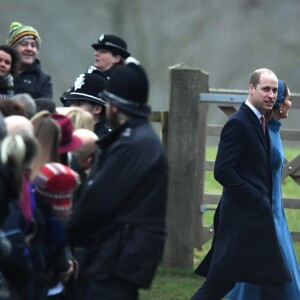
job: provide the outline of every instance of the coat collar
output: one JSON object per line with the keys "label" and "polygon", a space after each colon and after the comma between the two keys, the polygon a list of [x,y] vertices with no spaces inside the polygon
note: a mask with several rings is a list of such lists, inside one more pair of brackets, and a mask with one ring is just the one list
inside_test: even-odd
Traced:
{"label": "coat collar", "polygon": [[244,111],[249,118],[257,133],[259,137],[259,139],[263,144],[265,148],[266,151],[269,152],[270,146],[270,139],[268,129],[266,125],[266,133],[263,132],[262,126],[256,114],[252,111],[250,107],[244,103],[241,106],[241,110]]}
{"label": "coat collar", "polygon": [[139,118],[137,117],[135,117],[128,120],[128,121],[118,128],[112,131],[108,134],[102,139],[98,142],[98,144],[102,150],[108,147],[117,140],[118,140],[120,136],[123,132],[129,128],[133,128],[137,127],[142,124],[148,122],[148,119],[143,117]]}

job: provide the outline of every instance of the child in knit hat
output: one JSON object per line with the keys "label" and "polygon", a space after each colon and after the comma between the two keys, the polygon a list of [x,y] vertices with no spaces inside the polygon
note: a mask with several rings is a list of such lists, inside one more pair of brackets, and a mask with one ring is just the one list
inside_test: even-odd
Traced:
{"label": "child in knit hat", "polygon": [[72,204],[73,194],[80,182],[79,175],[67,166],[59,163],[46,163],[41,169],[37,176],[36,180],[35,193],[37,210],[38,222],[40,226],[39,232],[40,238],[39,238],[43,251],[43,255],[46,267],[45,274],[47,284],[45,287],[50,294],[52,288],[56,286],[56,291],[63,292],[63,283],[69,279],[73,272],[74,267],[74,263],[69,256],[66,248],[67,244],[64,228],[65,223],[72,211]]}
{"label": "child in knit hat", "polygon": [[20,62],[18,71],[18,75],[14,80],[14,94],[26,93],[30,94],[34,99],[43,97],[52,99],[53,95],[51,76],[42,71],[40,62],[37,57],[41,44],[41,39],[37,30],[31,26],[22,24],[18,22],[11,22],[10,28],[7,40],[7,44],[17,50],[20,57]]}
{"label": "child in knit hat", "polygon": [[57,219],[64,222],[69,216],[71,212],[72,208],[72,202],[73,194],[80,182],[78,174],[68,167],[62,164],[58,163],[47,163],[42,167],[37,176],[35,193],[37,198],[38,198],[45,202],[44,204],[50,206],[53,214]]}

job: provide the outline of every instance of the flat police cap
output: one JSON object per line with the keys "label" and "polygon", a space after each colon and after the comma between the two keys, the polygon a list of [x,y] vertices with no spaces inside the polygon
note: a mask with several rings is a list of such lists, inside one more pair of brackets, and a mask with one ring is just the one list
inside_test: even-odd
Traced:
{"label": "flat police cap", "polygon": [[113,54],[118,55],[125,59],[129,57],[131,55],[130,54],[127,50],[127,44],[124,40],[117,36],[113,35],[106,34],[102,34],[99,38],[97,43],[93,44],[92,45],[92,46],[95,50],[104,49],[111,51]]}

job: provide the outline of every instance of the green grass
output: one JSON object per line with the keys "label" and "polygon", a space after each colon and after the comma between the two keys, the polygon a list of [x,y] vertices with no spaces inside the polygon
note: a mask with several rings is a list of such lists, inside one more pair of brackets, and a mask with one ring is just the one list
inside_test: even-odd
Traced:
{"label": "green grass", "polygon": [[187,300],[191,298],[200,286],[203,280],[198,276],[193,274],[193,270],[181,270],[171,269],[159,268],[155,279],[150,290],[148,291],[142,290],[140,293],[140,300]]}
{"label": "green grass", "polygon": [[[200,277],[193,274],[193,270],[189,270],[167,269],[160,267],[157,273],[150,291],[142,290],[140,294],[140,300],[189,300],[201,285],[204,280]],[[287,198],[299,198],[300,192],[300,186],[290,178],[284,180],[282,187],[283,196]],[[286,216],[289,227],[290,230],[299,231],[300,210],[285,209]],[[205,174],[205,193],[215,193],[220,194],[222,190],[221,186],[213,179],[213,173],[207,171]],[[211,245],[211,240],[203,245],[202,249],[195,249],[194,262],[195,268],[206,254]],[[287,148],[285,151],[286,159],[290,161],[299,154],[299,149],[295,148]],[[206,150],[206,160],[212,161],[215,159],[217,148],[215,147],[208,147]],[[203,216],[203,221],[204,225],[211,225],[213,219],[214,211],[206,211]],[[298,261],[300,261],[300,242],[294,242],[294,245]]]}

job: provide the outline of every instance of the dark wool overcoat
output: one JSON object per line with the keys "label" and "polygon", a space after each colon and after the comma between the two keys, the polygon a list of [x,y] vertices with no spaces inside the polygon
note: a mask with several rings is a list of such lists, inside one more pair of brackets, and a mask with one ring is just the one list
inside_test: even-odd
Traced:
{"label": "dark wool overcoat", "polygon": [[223,187],[223,193],[214,218],[215,233],[212,246],[207,255],[197,268],[196,273],[213,280],[237,282],[248,282],[258,284],[283,283],[290,280],[290,276],[284,263],[277,240],[271,205],[272,194],[272,180],[270,156],[270,140],[268,132],[264,135],[259,119],[244,102],[238,111],[231,116],[222,130],[219,147],[216,159],[214,173],[215,178]]}
{"label": "dark wool overcoat", "polygon": [[143,118],[137,118],[129,121],[120,128],[112,132],[100,141],[102,152],[99,157],[97,168],[92,179],[88,179],[85,189],[67,225],[67,232],[71,245],[83,248],[83,255],[81,269],[81,277],[85,280],[100,280],[114,276],[118,276],[135,284],[140,287],[149,287],[154,276],[158,264],[162,256],[165,238],[166,196],[167,190],[167,159],[160,141],[149,122]]}

